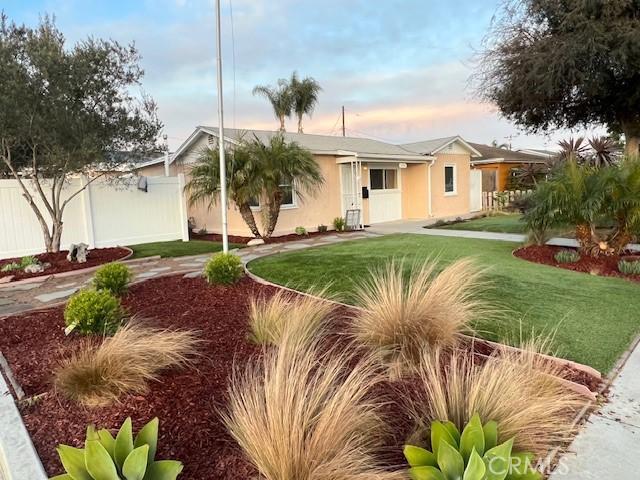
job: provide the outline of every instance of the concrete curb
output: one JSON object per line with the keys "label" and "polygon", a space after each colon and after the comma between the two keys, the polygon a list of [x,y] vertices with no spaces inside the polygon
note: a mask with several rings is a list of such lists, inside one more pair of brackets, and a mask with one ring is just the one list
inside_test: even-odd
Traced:
{"label": "concrete curb", "polygon": [[0,373],[0,480],[47,480],[48,478],[39,457],[23,422],[19,411],[3,375]]}

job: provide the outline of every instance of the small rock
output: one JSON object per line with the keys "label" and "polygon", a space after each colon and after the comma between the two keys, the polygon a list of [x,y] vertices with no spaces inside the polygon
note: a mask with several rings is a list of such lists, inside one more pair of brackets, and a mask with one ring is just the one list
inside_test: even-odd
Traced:
{"label": "small rock", "polygon": [[31,264],[24,268],[24,272],[28,274],[32,274],[41,273],[45,270],[45,266],[42,264],[37,263],[39,264]]}
{"label": "small rock", "polygon": [[69,252],[67,256],[67,259],[69,262],[86,263],[87,259],[88,249],[88,245],[84,243],[77,244],[71,244],[69,248]]}
{"label": "small rock", "polygon": [[260,238],[255,238],[247,242],[247,246],[263,245],[265,243],[264,239]]}

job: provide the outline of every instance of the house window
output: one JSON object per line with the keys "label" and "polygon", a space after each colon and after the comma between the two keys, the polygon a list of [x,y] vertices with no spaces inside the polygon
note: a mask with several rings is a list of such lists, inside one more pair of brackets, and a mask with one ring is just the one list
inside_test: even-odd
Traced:
{"label": "house window", "polygon": [[259,197],[251,197],[249,201],[249,203],[250,207],[255,208],[260,208],[260,204]]}
{"label": "house window", "polygon": [[279,186],[283,193],[283,197],[282,204],[283,207],[296,207],[296,198],[294,186],[290,181],[285,183],[279,185]]}
{"label": "house window", "polygon": [[457,193],[456,178],[456,172],[455,165],[446,165],[444,173],[445,181],[445,194],[453,195]]}
{"label": "house window", "polygon": [[370,186],[371,190],[384,190],[397,189],[397,171],[394,169],[370,169]]}

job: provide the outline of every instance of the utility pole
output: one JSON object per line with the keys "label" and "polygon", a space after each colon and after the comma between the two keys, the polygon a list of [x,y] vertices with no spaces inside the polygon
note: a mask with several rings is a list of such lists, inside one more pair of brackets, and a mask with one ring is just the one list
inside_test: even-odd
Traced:
{"label": "utility pole", "polygon": [[227,254],[229,249],[228,238],[227,203],[226,168],[224,144],[223,107],[223,89],[222,66],[221,29],[221,13],[220,0],[216,0],[216,13],[217,63],[217,83],[218,105],[218,115],[219,133],[218,137],[219,153],[220,185],[220,199],[222,227],[223,252]]}
{"label": "utility pole", "polygon": [[345,121],[345,109],[343,105],[342,108],[342,136],[344,137],[346,136]]}
{"label": "utility pole", "polygon": [[517,137],[519,135],[510,134],[510,135],[503,137],[508,140],[509,150],[512,150],[512,142],[513,138]]}

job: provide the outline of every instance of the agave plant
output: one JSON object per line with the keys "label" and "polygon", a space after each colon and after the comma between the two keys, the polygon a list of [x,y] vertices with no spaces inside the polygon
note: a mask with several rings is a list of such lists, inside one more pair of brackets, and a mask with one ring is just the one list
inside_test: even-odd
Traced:
{"label": "agave plant", "polygon": [[106,429],[96,430],[93,425],[88,426],[84,449],[75,448],[67,445],[59,445],[57,450],[66,473],[52,478],[49,480],[175,480],[182,471],[183,467],[182,462],[169,460],[155,460],[157,445],[159,420],[155,418],[142,428],[134,439],[132,431],[132,423],[131,418],[127,418],[114,439],[110,432]]}
{"label": "agave plant", "polygon": [[537,480],[542,478],[541,474],[532,468],[533,455],[528,453],[512,453],[514,439],[498,444],[498,426],[496,422],[490,421],[483,425],[477,412],[470,420],[461,434],[452,422],[433,421],[431,425],[431,451],[412,445],[405,445],[404,454],[410,466],[408,473],[413,480]]}

